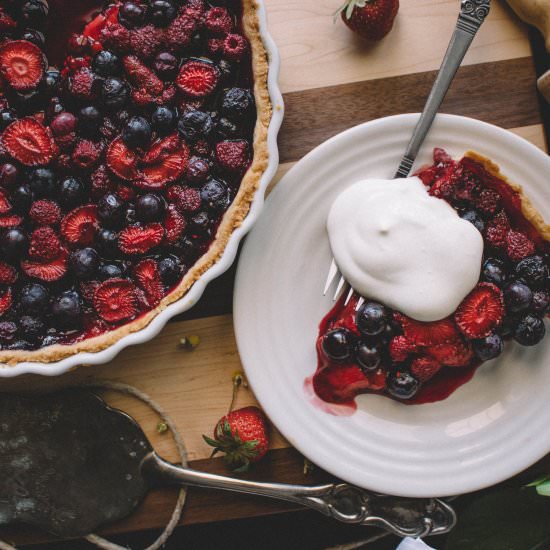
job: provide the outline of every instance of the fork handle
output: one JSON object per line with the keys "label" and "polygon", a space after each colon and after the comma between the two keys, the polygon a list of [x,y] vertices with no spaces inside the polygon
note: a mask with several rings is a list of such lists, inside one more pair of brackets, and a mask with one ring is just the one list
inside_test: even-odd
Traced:
{"label": "fork handle", "polygon": [[404,178],[408,176],[421,146],[430,128],[442,102],[465,55],[478,30],[488,14],[490,7],[490,0],[462,0],[461,9],[456,26],[439,71],[419,120],[415,128],[395,176],[397,178]]}

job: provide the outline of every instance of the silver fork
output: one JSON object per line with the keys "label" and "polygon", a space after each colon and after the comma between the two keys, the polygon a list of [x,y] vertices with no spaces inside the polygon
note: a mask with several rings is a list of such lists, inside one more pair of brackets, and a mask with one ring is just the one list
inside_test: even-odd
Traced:
{"label": "silver fork", "polygon": [[[444,98],[464,57],[478,30],[489,13],[491,0],[462,0],[460,13],[452,36],[437,76],[426,102],[425,106],[399,165],[395,178],[404,178],[409,175],[420,148],[423,143]],[[340,275],[333,298],[334,301],[339,297],[342,291],[348,285],[333,257],[329,270],[323,294],[326,295],[335,279]],[[347,304],[354,293],[354,289],[350,287],[344,303]],[[356,306],[356,311],[364,302],[364,298],[360,297]]]}

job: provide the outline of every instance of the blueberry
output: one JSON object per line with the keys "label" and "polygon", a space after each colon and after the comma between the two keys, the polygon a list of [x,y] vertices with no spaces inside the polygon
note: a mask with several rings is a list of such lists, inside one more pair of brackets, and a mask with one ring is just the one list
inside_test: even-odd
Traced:
{"label": "blueberry", "polygon": [[98,274],[101,280],[105,280],[113,278],[121,278],[124,274],[122,269],[119,265],[115,264],[102,264],[99,268]]}
{"label": "blueberry", "polygon": [[498,357],[502,352],[504,345],[501,337],[497,334],[492,334],[482,339],[473,340],[473,349],[478,358],[482,361],[487,361]]}
{"label": "blueberry", "polygon": [[114,231],[106,228],[102,228],[96,236],[96,240],[97,246],[99,250],[103,256],[109,258],[116,257],[118,254],[118,234]]}
{"label": "blueberry", "polygon": [[102,50],[95,55],[92,64],[92,68],[94,72],[103,77],[119,75],[122,70],[122,64],[119,57],[114,53],[108,50]]}
{"label": "blueberry", "polygon": [[482,280],[488,282],[492,283],[500,287],[505,283],[507,278],[507,274],[505,264],[501,259],[495,258],[488,258],[484,263],[482,269]]}
{"label": "blueberry", "polygon": [[420,381],[406,371],[398,370],[388,372],[387,381],[387,390],[393,397],[404,400],[410,399],[416,395],[420,387]]}
{"label": "blueberry", "polygon": [[20,292],[19,301],[21,308],[24,312],[34,314],[39,313],[45,310],[49,303],[49,294],[47,289],[43,285],[36,283],[32,283],[23,287]]}
{"label": "blueberry", "polygon": [[154,63],[154,68],[157,74],[162,78],[166,80],[170,80],[174,78],[179,68],[179,60],[175,56],[168,52],[160,52],[156,57]]}
{"label": "blueberry", "polygon": [[137,219],[144,222],[149,222],[158,221],[163,217],[165,209],[164,201],[158,196],[153,194],[146,194],[139,197],[136,202],[136,207],[135,205]]}
{"label": "blueberry", "polygon": [[52,305],[52,313],[56,324],[59,328],[68,329],[75,329],[79,328],[81,319],[81,300],[79,294],[75,291],[70,290],[64,292],[55,298]]}
{"label": "blueberry", "polygon": [[545,290],[538,290],[533,293],[532,310],[538,314],[543,317],[545,315],[550,311],[550,293]]}
{"label": "blueberry", "polygon": [[530,285],[536,288],[542,286],[547,280],[550,274],[549,268],[544,258],[539,255],[534,255],[525,258],[518,263],[515,269],[516,275],[526,281]]}
{"label": "blueberry", "polygon": [[81,204],[85,198],[86,194],[86,187],[80,179],[70,176],[61,182],[60,189],[59,199],[62,205],[66,207],[72,207]]}
{"label": "blueberry", "polygon": [[222,113],[231,120],[237,123],[243,119],[245,119],[252,114],[255,106],[254,98],[252,94],[248,89],[234,87],[226,90],[222,100]]}
{"label": "blueberry", "polygon": [[10,188],[14,187],[17,181],[19,175],[19,171],[17,167],[13,164],[9,163],[5,163],[0,165],[0,187],[6,188]]}
{"label": "blueberry", "polygon": [[206,208],[216,211],[225,210],[230,202],[229,191],[226,184],[216,179],[210,178],[201,188],[200,193],[201,199]]}
{"label": "blueberry", "polygon": [[127,146],[132,149],[138,148],[147,148],[150,143],[152,135],[151,125],[149,123],[144,117],[136,116],[131,118],[122,131],[122,139]]}
{"label": "blueberry", "polygon": [[513,281],[506,286],[504,290],[504,297],[506,308],[512,312],[518,312],[523,311],[529,308],[533,298],[533,294],[531,290],[527,285],[520,281]]}
{"label": "blueberry", "polygon": [[17,327],[14,322],[6,321],[2,321],[0,324],[0,343],[5,344],[11,342],[14,338],[17,332]]}
{"label": "blueberry", "polygon": [[93,248],[88,247],[71,252],[69,264],[72,270],[78,279],[85,280],[93,278],[96,274],[99,264],[99,257],[96,251]]}
{"label": "blueberry", "polygon": [[108,77],[103,82],[101,93],[101,97],[104,105],[109,109],[118,110],[125,106],[128,100],[130,91],[128,86],[124,80],[116,77]]}
{"label": "blueberry", "polygon": [[60,71],[56,69],[51,69],[46,71],[42,80],[39,87],[41,93],[49,97],[51,97],[57,94],[59,90],[60,86],[62,80]]}
{"label": "blueberry", "polygon": [[97,206],[97,213],[100,220],[104,226],[111,227],[117,227],[123,223],[126,211],[126,205],[116,193],[108,193],[99,200]]}
{"label": "blueberry", "polygon": [[26,255],[28,248],[28,239],[24,231],[19,228],[12,228],[6,230],[2,235],[0,239],[0,250],[3,254],[3,255],[9,259],[20,259]]}
{"label": "blueberry", "polygon": [[177,9],[173,2],[169,0],[153,0],[151,3],[150,16],[155,26],[160,27],[165,27],[177,16]]}
{"label": "blueberry", "polygon": [[33,193],[34,198],[43,198],[52,196],[55,192],[56,177],[54,172],[52,169],[43,167],[38,167],[36,168],[30,169],[27,175],[27,181]]}
{"label": "blueberry", "polygon": [[210,166],[208,162],[204,159],[199,157],[194,156],[189,160],[185,175],[187,180],[191,184],[199,184],[205,181],[208,177],[210,173]]}
{"label": "blueberry", "polygon": [[27,212],[31,205],[33,200],[33,194],[31,189],[28,184],[24,184],[15,188],[12,192],[10,196],[10,200],[16,211],[23,213]]}
{"label": "blueberry", "polygon": [[240,132],[236,124],[225,117],[221,117],[216,124],[216,131],[219,136],[224,139],[239,137]]}
{"label": "blueberry", "polygon": [[11,98],[12,104],[15,107],[19,114],[30,115],[44,108],[45,100],[46,99],[38,89],[35,89],[28,92],[12,92]]}
{"label": "blueberry", "polygon": [[191,110],[184,113],[181,117],[178,123],[178,130],[183,139],[192,143],[193,143],[200,139],[204,139],[208,137],[212,130],[214,125],[211,117],[208,113],[198,110]]}
{"label": "blueberry", "polygon": [[30,341],[36,341],[41,339],[45,335],[46,331],[46,327],[44,323],[40,318],[26,315],[27,316],[22,316],[19,320],[19,327],[23,337]]}
{"label": "blueberry", "polygon": [[156,107],[151,116],[151,124],[156,132],[161,135],[165,135],[173,131],[176,125],[177,115],[176,110],[170,107],[161,105],[161,106]]}
{"label": "blueberry", "polygon": [[353,338],[352,334],[346,329],[341,328],[339,329],[335,329],[330,331],[323,337],[322,346],[324,353],[331,359],[337,361],[342,361],[349,358],[352,350]]}
{"label": "blueberry", "polygon": [[379,366],[381,362],[381,356],[380,349],[376,346],[371,345],[367,342],[361,340],[356,346],[354,352],[356,361],[363,370],[367,372],[376,370]]}
{"label": "blueberry", "polygon": [[196,232],[203,236],[210,236],[211,232],[212,220],[207,212],[201,211],[194,214],[189,220],[191,229]]}
{"label": "blueberry", "polygon": [[375,336],[380,334],[384,331],[388,317],[388,313],[385,307],[381,304],[374,302],[367,302],[362,305],[356,315],[356,323],[359,330],[362,334],[369,336]]}
{"label": "blueberry", "polygon": [[483,219],[477,211],[473,210],[468,210],[461,215],[461,218],[473,224],[480,233],[484,232],[485,227],[485,223]]}
{"label": "blueberry", "polygon": [[168,256],[159,261],[158,267],[159,271],[162,280],[165,285],[169,286],[174,284],[178,281],[181,276],[183,270],[181,265],[177,257],[173,256]]}
{"label": "blueberry", "polygon": [[46,120],[49,121],[53,120],[59,113],[65,112],[65,108],[61,101],[59,97],[52,97],[46,105],[45,110]]}
{"label": "blueberry", "polygon": [[544,321],[539,317],[533,314],[528,313],[520,319],[513,333],[513,338],[520,344],[524,346],[532,346],[537,344],[544,338],[545,332],[545,328]]}
{"label": "blueberry", "polygon": [[502,321],[501,325],[497,329],[499,335],[503,338],[507,338],[511,337],[514,331],[517,324],[517,320],[513,317],[509,316],[505,316]]}
{"label": "blueberry", "polygon": [[202,248],[201,240],[201,236],[189,235],[185,234],[181,239],[179,243],[179,249],[182,257],[189,262],[194,262],[200,253]]}
{"label": "blueberry", "polygon": [[131,29],[131,28],[142,25],[144,22],[146,13],[145,9],[140,3],[136,2],[129,1],[124,3],[121,7],[119,11],[118,18],[120,23],[126,27]]}
{"label": "blueberry", "polygon": [[21,6],[21,17],[25,25],[32,28],[40,28],[45,24],[49,11],[47,2],[44,0],[28,0]]}
{"label": "blueberry", "polygon": [[0,131],[2,131],[9,125],[17,120],[17,118],[13,110],[9,109],[3,109],[1,110],[0,111]]}
{"label": "blueberry", "polygon": [[130,225],[136,223],[137,219],[136,214],[135,207],[132,203],[126,208],[125,215],[125,220],[127,225]]}
{"label": "blueberry", "polygon": [[40,48],[44,48],[46,41],[44,33],[36,29],[27,28],[22,31],[20,38],[24,40],[28,41],[34,44]]}
{"label": "blueberry", "polygon": [[90,105],[81,108],[78,113],[78,127],[80,132],[88,136],[93,136],[97,134],[102,123],[103,117],[99,110],[94,105]]}

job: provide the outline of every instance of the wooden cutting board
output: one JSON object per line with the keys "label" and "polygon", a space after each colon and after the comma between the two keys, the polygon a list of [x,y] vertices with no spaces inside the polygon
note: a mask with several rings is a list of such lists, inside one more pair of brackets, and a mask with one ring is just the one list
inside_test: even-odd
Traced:
{"label": "wooden cutting board", "polygon": [[[286,105],[286,115],[280,136],[281,165],[275,182],[302,156],[329,137],[351,126],[382,116],[421,110],[431,86],[455,24],[460,0],[402,0],[393,32],[379,44],[368,45],[358,39],[340,22],[333,24],[332,15],[341,0],[266,0],[270,30],[278,46],[282,59],[280,82]],[[231,319],[234,268],[209,287],[201,301],[194,309],[172,322],[151,342],[125,350],[108,365],[84,368],[55,379],[28,376],[0,383],[1,391],[45,389],[74,384],[90,379],[110,379],[132,384],[148,393],[171,414],[184,434],[190,459],[196,468],[226,473],[220,459],[209,459],[210,450],[202,441],[201,434],[210,432],[218,419],[226,412],[231,396],[232,374],[241,369]],[[489,16],[475,40],[441,110],[477,118],[509,129],[546,150],[535,83],[535,68],[526,27],[517,20],[504,1],[495,0]],[[191,489],[182,522],[186,524],[248,517],[290,510],[292,506],[259,499]],[[273,450],[249,477],[308,484],[328,477],[319,470],[303,475],[303,460],[275,430]],[[106,529],[105,533],[120,533],[164,526],[174,501],[174,491],[168,490],[154,492],[132,518]],[[156,417],[140,404],[125,397],[109,395],[108,400],[137,418],[160,453],[168,458],[177,459],[170,436],[156,434]],[[0,538],[20,543],[48,540],[43,534],[25,529],[0,530]],[[200,335],[201,343],[195,351],[178,349],[179,338],[190,333]],[[251,390],[240,390],[237,406],[255,403]]]}

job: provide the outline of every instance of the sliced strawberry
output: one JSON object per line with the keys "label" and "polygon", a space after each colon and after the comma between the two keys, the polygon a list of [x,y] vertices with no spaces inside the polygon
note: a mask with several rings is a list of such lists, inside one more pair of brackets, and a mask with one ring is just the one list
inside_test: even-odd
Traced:
{"label": "sliced strawberry", "polygon": [[167,211],[164,221],[164,225],[166,233],[166,239],[171,245],[178,241],[186,227],[186,220],[177,210],[174,205],[170,205]]}
{"label": "sliced strawberry", "polygon": [[428,348],[426,349],[427,353],[441,364],[451,367],[460,367],[467,366],[471,361],[473,357],[473,351],[469,345],[461,341],[447,344],[442,344]]}
{"label": "sliced strawberry", "polygon": [[34,118],[27,117],[16,121],[9,125],[4,131],[1,137],[1,143],[10,155],[21,163],[27,166],[44,165],[49,163],[57,153],[56,145],[49,129],[44,126]]}
{"label": "sliced strawberry", "polygon": [[449,318],[433,322],[420,322],[396,312],[394,315],[395,320],[402,326],[405,336],[411,341],[418,346],[429,346],[456,341],[460,336],[452,320]]}
{"label": "sliced strawberry", "polygon": [[12,206],[6,196],[1,190],[0,192],[0,215],[8,214],[7,213],[11,211]]}
{"label": "sliced strawberry", "polygon": [[57,281],[63,277],[67,271],[67,260],[68,254],[63,250],[59,257],[47,263],[25,260],[21,261],[21,267],[27,276],[35,278],[47,282]]}
{"label": "sliced strawberry", "polygon": [[5,292],[0,295],[0,316],[2,315],[11,308],[12,302],[12,292],[10,288],[8,288]]}
{"label": "sliced strawberry", "polygon": [[46,66],[44,55],[38,46],[26,40],[15,40],[5,42],[0,48],[0,73],[11,87],[18,91],[27,91],[35,88],[43,77]]}
{"label": "sliced strawberry", "polygon": [[157,264],[153,259],[147,259],[142,261],[135,267],[134,276],[138,285],[145,293],[150,307],[155,307],[165,295],[164,288],[161,279]]}
{"label": "sliced strawberry", "polygon": [[406,337],[402,335],[393,338],[390,343],[389,348],[389,352],[392,359],[397,362],[402,362],[406,360],[410,354],[417,352],[417,346],[410,340]]}
{"label": "sliced strawberry", "polygon": [[219,76],[218,69],[212,63],[201,61],[187,61],[181,68],[176,80],[176,83],[180,90],[189,96],[198,98],[207,96],[213,92],[218,84]]}
{"label": "sliced strawberry", "polygon": [[469,338],[482,338],[489,335],[501,323],[504,312],[504,304],[502,292],[496,285],[489,283],[479,283],[458,307],[455,313],[455,321],[462,333]]}
{"label": "sliced strawberry", "polygon": [[151,223],[144,226],[129,226],[122,231],[119,236],[119,247],[125,254],[143,254],[147,252],[151,249],[160,244],[164,236],[164,229],[160,223]]}
{"label": "sliced strawberry", "polygon": [[64,238],[71,244],[77,244],[88,245],[93,242],[98,226],[97,206],[93,205],[86,205],[77,208],[67,214],[63,219],[61,223],[61,232]]}
{"label": "sliced strawberry", "polygon": [[132,180],[138,177],[137,162],[138,159],[135,153],[126,146],[120,137],[112,141],[107,150],[107,154],[106,158],[109,169],[117,176],[125,180]]}
{"label": "sliced strawberry", "polygon": [[176,180],[182,176],[187,166],[189,158],[189,150],[186,144],[176,135],[172,135],[155,144],[144,157],[140,180],[134,183],[139,187],[153,189],[163,188],[167,184]]}
{"label": "sliced strawberry", "polygon": [[414,359],[411,365],[411,374],[417,378],[420,382],[425,382],[433,378],[441,368],[441,364],[437,362],[434,358],[427,356],[422,356]]}
{"label": "sliced strawberry", "polygon": [[133,86],[153,96],[157,96],[162,93],[164,86],[162,81],[157,77],[155,73],[141,62],[138,57],[131,55],[123,58],[124,68],[127,74],[128,79]]}
{"label": "sliced strawberry", "polygon": [[6,263],[0,261],[0,284],[5,284],[9,285],[14,283],[17,279],[18,275],[17,270],[12,266]]}
{"label": "sliced strawberry", "polygon": [[133,284],[129,281],[125,279],[109,279],[98,286],[95,292],[93,301],[94,307],[101,318],[110,323],[116,323],[133,318],[138,312],[136,290]]}
{"label": "sliced strawberry", "polygon": [[0,228],[7,228],[16,227],[20,225],[23,221],[23,218],[19,216],[15,215],[10,215],[6,216],[0,216]]}

